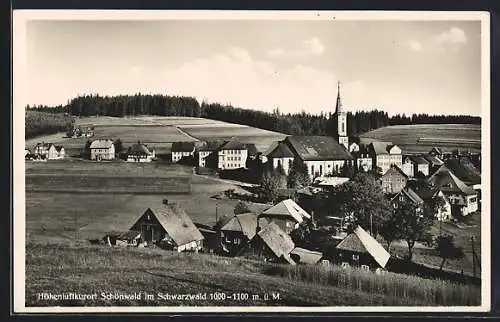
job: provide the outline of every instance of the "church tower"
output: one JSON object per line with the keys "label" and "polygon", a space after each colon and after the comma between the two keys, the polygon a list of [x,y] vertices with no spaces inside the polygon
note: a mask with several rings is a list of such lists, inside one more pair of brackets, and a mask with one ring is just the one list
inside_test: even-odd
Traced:
{"label": "church tower", "polygon": [[336,106],[335,116],[337,120],[337,132],[338,140],[339,144],[344,145],[348,150],[349,141],[348,143],[347,130],[347,113],[343,110],[340,92],[340,82],[338,82],[338,93],[337,97]]}

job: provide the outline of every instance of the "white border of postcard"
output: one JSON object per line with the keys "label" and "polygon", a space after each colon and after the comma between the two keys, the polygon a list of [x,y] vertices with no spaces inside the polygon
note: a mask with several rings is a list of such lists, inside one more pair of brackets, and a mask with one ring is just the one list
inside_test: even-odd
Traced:
{"label": "white border of postcard", "polygon": [[[490,310],[491,295],[490,282],[490,163],[490,14],[486,12],[388,11],[246,11],[176,11],[92,10],[14,10],[13,15],[13,168],[13,214],[14,218],[13,233],[14,250],[13,259],[13,281],[11,285],[14,297],[13,313],[82,313],[89,312],[190,312],[194,313],[211,312],[363,312],[482,312]],[[432,20],[437,21],[470,20],[481,21],[481,47],[482,55],[481,64],[482,122],[481,126],[482,146],[482,186],[484,190],[482,204],[484,214],[481,225],[481,259],[482,293],[480,306],[468,307],[394,307],[390,306],[378,307],[212,307],[147,307],[143,306],[123,307],[25,307],[25,182],[24,178],[25,168],[23,155],[24,137],[24,106],[20,106],[21,98],[24,94],[25,48],[25,29],[27,21],[32,20],[160,20],[181,20],[192,19],[215,20],[342,20],[360,21],[364,20],[379,21],[387,20],[410,21],[421,21]]]}

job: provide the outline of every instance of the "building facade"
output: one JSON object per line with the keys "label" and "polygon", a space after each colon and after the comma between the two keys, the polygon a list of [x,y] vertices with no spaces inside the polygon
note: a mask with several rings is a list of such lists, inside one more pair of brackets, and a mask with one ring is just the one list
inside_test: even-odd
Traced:
{"label": "building facade", "polygon": [[218,169],[223,170],[232,170],[236,169],[245,168],[247,160],[248,155],[248,151],[246,146],[240,142],[234,140],[225,142],[219,149],[218,152]]}
{"label": "building facade", "polygon": [[172,162],[175,163],[188,158],[194,158],[195,149],[195,145],[194,142],[173,142],[171,150]]}
{"label": "building facade", "polygon": [[115,157],[115,148],[113,142],[114,141],[107,139],[109,140],[96,140],[91,143],[90,148],[90,159],[93,160],[99,161],[104,160],[113,160]]}

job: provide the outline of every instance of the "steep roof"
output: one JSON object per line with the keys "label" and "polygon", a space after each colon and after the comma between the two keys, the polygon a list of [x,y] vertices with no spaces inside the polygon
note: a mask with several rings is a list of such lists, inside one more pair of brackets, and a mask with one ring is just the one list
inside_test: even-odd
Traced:
{"label": "steep roof", "polygon": [[433,147],[429,152],[430,153],[435,153],[440,155],[444,153],[443,152],[441,148],[437,147]]}
{"label": "steep roof", "polygon": [[445,161],[446,167],[461,180],[465,182],[468,182],[472,184],[477,184],[481,183],[481,177],[479,172],[470,161],[464,160],[460,160],[456,158],[451,158]]}
{"label": "steep roof", "polygon": [[428,162],[424,157],[420,156],[411,156],[410,158],[414,163],[419,164],[424,164],[428,165],[429,164],[429,160]]}
{"label": "steep roof", "polygon": [[168,204],[160,207],[148,208],[156,217],[161,225],[178,246],[194,241],[204,240],[203,236],[182,208],[176,204]]}
{"label": "steep roof", "polygon": [[383,177],[390,174],[394,173],[398,173],[406,178],[408,178],[408,177],[404,172],[403,170],[398,167],[398,166],[393,164],[386,172],[386,173],[381,176]]}
{"label": "steep roof", "polygon": [[318,160],[349,160],[353,159],[352,155],[344,146],[339,144],[333,137],[325,136],[288,136],[285,140],[291,150],[303,160],[309,161]]}
{"label": "steep roof", "polygon": [[283,142],[279,142],[275,148],[269,153],[267,155],[268,158],[279,158],[290,157],[294,157],[293,153],[288,146],[288,145]]}
{"label": "steep roof", "polygon": [[243,213],[234,216],[221,227],[221,231],[240,231],[250,240],[255,236],[257,227],[257,215],[253,213]]}
{"label": "steep roof", "polygon": [[314,195],[313,191],[311,187],[307,186],[308,187],[304,187],[296,191],[297,194],[307,195],[308,196],[312,196]]}
{"label": "steep roof", "polygon": [[279,258],[284,257],[288,262],[294,263],[289,256],[290,252],[296,247],[291,237],[282,230],[274,223],[269,223],[262,228],[257,234],[273,253]]}
{"label": "steep roof", "polygon": [[[322,252],[313,251],[298,247],[295,247],[290,253],[291,258],[294,259],[295,262],[300,263],[308,264],[312,265],[316,264],[320,261],[323,256]],[[299,258],[296,261],[295,258]]]}
{"label": "steep roof", "polygon": [[358,225],[355,230],[339,243],[336,247],[338,249],[361,253],[367,253],[371,255],[379,265],[383,268],[385,267],[390,257],[390,255],[380,243],[378,242],[363,229]]}
{"label": "steep roof", "polygon": [[195,147],[195,143],[193,142],[184,141],[182,142],[173,142],[172,144],[171,151],[174,152],[193,152]]}
{"label": "steep roof", "polygon": [[404,188],[403,190],[394,196],[393,201],[398,196],[401,194],[405,196],[414,203],[416,204],[420,204],[424,203],[424,201],[415,191],[410,188]]}
{"label": "steep roof", "polygon": [[392,143],[393,142],[383,141],[374,141],[370,143],[369,146],[373,152],[377,155],[385,154],[389,154],[389,150],[394,146]]}
{"label": "steep roof", "polygon": [[150,155],[152,154],[149,150],[145,145],[140,143],[136,143],[129,147],[128,152],[128,154],[137,155]]}
{"label": "steep roof", "polygon": [[472,195],[476,194],[475,190],[467,185],[457,177],[443,164],[439,169],[434,172],[429,178],[428,181],[431,182],[440,187],[443,192],[461,193],[467,195]]}
{"label": "steep roof", "polygon": [[102,140],[98,139],[100,140],[95,140],[91,143],[90,148],[91,149],[108,149],[112,147],[113,145],[113,141],[108,139],[106,140]]}
{"label": "steep roof", "polygon": [[255,144],[253,143],[245,143],[244,146],[246,147],[249,156],[256,156],[258,153],[258,151]]}
{"label": "steep roof", "polygon": [[284,216],[293,218],[297,222],[302,222],[304,217],[310,219],[311,217],[307,212],[291,199],[286,199],[271,207],[263,212],[262,213],[263,215],[272,216]]}
{"label": "steep roof", "polygon": [[242,143],[234,139],[233,140],[227,141],[223,144],[220,146],[220,150],[244,150],[248,148]]}
{"label": "steep roof", "polygon": [[225,141],[219,140],[215,140],[213,141],[209,141],[205,142],[202,146],[197,149],[199,151],[215,151],[219,149],[220,147],[224,142]]}

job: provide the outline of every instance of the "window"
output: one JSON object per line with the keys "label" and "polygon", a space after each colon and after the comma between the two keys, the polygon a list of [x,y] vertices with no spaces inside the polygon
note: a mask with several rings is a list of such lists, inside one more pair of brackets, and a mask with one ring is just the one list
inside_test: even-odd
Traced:
{"label": "window", "polygon": [[477,198],[475,197],[473,197],[468,200],[472,203],[473,203],[477,201]]}
{"label": "window", "polygon": [[359,261],[359,255],[355,254],[353,254],[352,257],[353,261]]}

